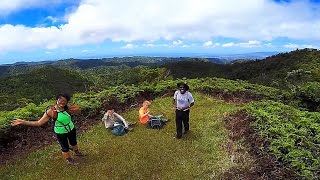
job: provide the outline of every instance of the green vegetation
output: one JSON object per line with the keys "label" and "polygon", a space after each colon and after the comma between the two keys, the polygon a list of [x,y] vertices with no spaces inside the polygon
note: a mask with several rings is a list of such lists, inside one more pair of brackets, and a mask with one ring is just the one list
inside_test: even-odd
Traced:
{"label": "green vegetation", "polygon": [[171,73],[174,78],[180,78],[185,77],[189,78],[210,77],[219,77],[229,79],[238,79],[245,80],[250,82],[274,87],[284,89],[290,89],[294,85],[298,85],[310,81],[320,82],[320,51],[315,49],[301,49],[303,50],[298,50],[287,53],[283,53],[269,57],[263,60],[237,62],[224,65],[201,61],[197,61],[187,62],[185,61],[168,63],[164,65]]}
{"label": "green vegetation", "polygon": [[119,66],[121,67],[110,67],[98,70],[102,71],[104,70],[104,72],[97,75],[97,69],[93,70],[87,70],[84,74],[91,80],[94,85],[91,86],[91,89],[95,91],[100,91],[111,86],[128,85],[144,83],[148,83],[157,82],[161,80],[168,79],[168,74],[166,69],[164,68],[152,68],[143,66],[139,66],[132,68],[125,67]]}
{"label": "green vegetation", "polygon": [[291,167],[303,177],[310,179],[315,179],[319,177],[320,161],[319,151],[320,147],[320,113],[314,112],[301,111],[292,107],[278,102],[270,101],[266,101],[262,102],[256,102],[248,104],[246,108],[254,120],[252,125],[259,135],[271,143],[267,149],[262,149],[262,153],[270,152],[278,159]]}
{"label": "green vegetation", "polygon": [[202,79],[176,80],[171,80],[159,81],[155,83],[146,83],[139,85],[133,85],[127,86],[123,85],[117,86],[113,86],[98,93],[94,92],[80,93],[74,95],[74,102],[78,104],[81,108],[89,110],[95,110],[102,107],[102,104],[105,100],[114,102],[125,103],[131,103],[133,98],[141,94],[145,93],[157,96],[176,89],[176,83],[183,81],[187,81],[193,91],[197,91],[206,93],[211,94],[218,94],[221,96],[233,96],[244,95],[252,96],[257,98],[274,99],[284,100],[288,95],[284,92],[274,88],[251,84],[243,81],[239,81],[227,80],[219,78],[200,78]]}
{"label": "green vegetation", "polygon": [[[143,126],[137,125],[132,132],[120,137],[113,135],[100,124],[92,128],[87,132],[81,135],[80,140],[80,145],[87,155],[82,159],[78,159],[81,163],[75,167],[67,165],[63,160],[59,151],[58,145],[52,145],[46,148],[30,154],[29,156],[14,163],[0,168],[0,175],[2,179],[79,179],[170,179],[217,179],[234,165],[230,160],[229,156],[223,148],[227,140],[227,132],[224,127],[223,118],[223,113],[234,111],[239,108],[233,104],[228,103],[199,94],[195,93],[195,97],[197,100],[197,105],[193,107],[191,114],[191,132],[181,140],[173,139],[175,132],[174,114],[172,108],[168,108],[168,104],[172,104],[172,97],[157,99],[152,103],[151,110],[157,114],[162,114],[170,120],[166,126],[159,131],[157,130],[147,129]],[[123,115],[128,121],[137,121],[137,113],[138,109],[133,109]]]}
{"label": "green vegetation", "polygon": [[297,99],[298,99],[300,103],[299,106],[307,109],[311,111],[315,111],[319,112],[320,108],[320,82],[308,82],[298,87],[298,88],[295,94],[296,98]]}
{"label": "green vegetation", "polygon": [[[172,80],[160,81],[156,83],[146,83],[139,85],[128,85],[112,86],[100,92],[95,92],[77,93],[73,95],[73,102],[79,105],[84,113],[99,112],[103,106],[104,102],[127,104],[134,103],[135,97],[145,94],[156,96],[162,95],[175,89],[177,83],[183,81],[178,79],[179,80]],[[193,91],[204,92],[210,94],[218,94],[221,96],[234,96],[245,95],[268,99],[280,99],[286,96],[282,91],[273,88],[247,83],[243,81],[235,81],[216,78],[204,78],[202,79],[193,79],[187,80]],[[36,120],[42,115],[47,106],[54,104],[54,101],[50,101],[38,106],[33,103],[29,103],[24,107],[11,111],[0,111],[0,126],[2,133],[0,134],[0,138],[5,135],[6,130],[9,126],[11,120],[16,117],[19,117],[27,119]]]}
{"label": "green vegetation", "polygon": [[36,69],[27,74],[15,75],[17,76],[0,77],[1,84],[0,85],[0,110],[12,110],[16,108],[24,106],[31,102],[38,104],[54,97],[63,90],[65,92],[73,93],[76,92],[83,92],[87,89],[85,88],[90,85],[89,81],[76,72],[60,69],[53,67],[48,67],[44,68]]}
{"label": "green vegetation", "polygon": [[12,111],[0,111],[0,143],[2,143],[2,140],[6,138],[6,135],[10,129],[10,122],[15,118],[20,118],[32,120],[38,120],[43,114],[48,106],[51,106],[56,101],[51,101],[53,100],[46,102],[38,106],[32,103],[30,103],[26,106],[22,108],[19,108]]}

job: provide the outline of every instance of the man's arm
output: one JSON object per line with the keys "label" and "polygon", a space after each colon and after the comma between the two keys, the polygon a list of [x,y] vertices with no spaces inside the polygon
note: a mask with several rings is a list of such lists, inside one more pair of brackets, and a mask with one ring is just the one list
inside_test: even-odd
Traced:
{"label": "man's arm", "polygon": [[126,128],[128,128],[128,124],[124,118],[120,115],[116,113],[114,113],[115,116],[123,122]]}

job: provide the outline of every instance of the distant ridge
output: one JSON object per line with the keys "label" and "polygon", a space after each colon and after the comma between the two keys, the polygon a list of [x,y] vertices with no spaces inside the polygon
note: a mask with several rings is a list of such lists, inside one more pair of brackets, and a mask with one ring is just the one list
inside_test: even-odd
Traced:
{"label": "distant ridge", "polygon": [[247,53],[239,54],[223,55],[217,56],[218,58],[223,59],[231,60],[244,59],[251,59],[249,60],[256,59],[263,59],[270,56],[275,55],[280,53],[281,52],[273,51],[271,52],[257,52]]}
{"label": "distant ridge", "polygon": [[[248,81],[254,83],[281,88],[294,77],[286,78],[296,72],[300,72],[300,74],[296,74],[296,81],[307,82],[320,82],[320,50],[308,48],[304,49],[300,49],[285,53],[281,53],[269,56],[263,59],[257,59],[253,60],[245,59],[239,59],[231,61],[224,65],[205,62],[197,62],[195,61],[191,63],[183,62],[173,62],[165,66],[169,69],[173,77],[177,78],[214,77],[219,77],[229,79],[239,79]],[[262,54],[258,53],[256,54],[260,55]]]}
{"label": "distant ridge", "polygon": [[150,54],[141,54],[133,55],[127,54],[129,55],[109,56],[85,57],[81,58],[71,58],[56,60],[33,61],[21,61],[10,64],[0,64],[0,66],[4,66],[25,65],[50,64],[57,61],[74,60],[91,60],[95,59],[95,60],[99,59],[110,60],[128,58],[169,58],[173,59],[180,58],[202,58],[217,59],[222,60],[223,63],[234,60],[239,59],[260,59],[280,53],[281,52],[274,51],[270,51],[272,52],[257,52],[245,53],[229,54],[207,53],[191,53],[185,54],[187,53],[166,53],[156,54],[158,53]]}

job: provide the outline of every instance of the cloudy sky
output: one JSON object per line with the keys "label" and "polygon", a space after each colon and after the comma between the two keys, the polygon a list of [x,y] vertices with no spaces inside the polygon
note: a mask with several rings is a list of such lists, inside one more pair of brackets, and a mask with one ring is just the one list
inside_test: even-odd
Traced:
{"label": "cloudy sky", "polygon": [[173,0],[0,0],[0,64],[27,61],[53,60],[69,58],[85,58],[122,56],[131,55],[197,55],[232,54],[252,52],[273,51],[281,52],[294,50],[298,48],[320,48],[320,0]]}

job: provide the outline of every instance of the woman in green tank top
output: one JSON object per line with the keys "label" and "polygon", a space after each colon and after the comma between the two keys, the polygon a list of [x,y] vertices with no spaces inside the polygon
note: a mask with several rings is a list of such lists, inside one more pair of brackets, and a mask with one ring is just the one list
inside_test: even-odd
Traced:
{"label": "woman in green tank top", "polygon": [[[80,108],[76,105],[67,106],[70,99],[70,95],[66,94],[59,94],[57,97],[57,103],[45,112],[41,118],[37,121],[28,121],[21,119],[16,119],[12,122],[12,126],[21,125],[33,126],[37,127],[41,126],[46,123],[51,119],[55,120],[54,121],[54,131],[61,147],[62,155],[66,160],[68,164],[77,164],[71,156],[69,150],[73,150],[77,156],[84,156],[79,150],[77,142],[75,126],[71,119],[71,114],[80,113]],[[69,146],[70,143],[71,149]]]}

